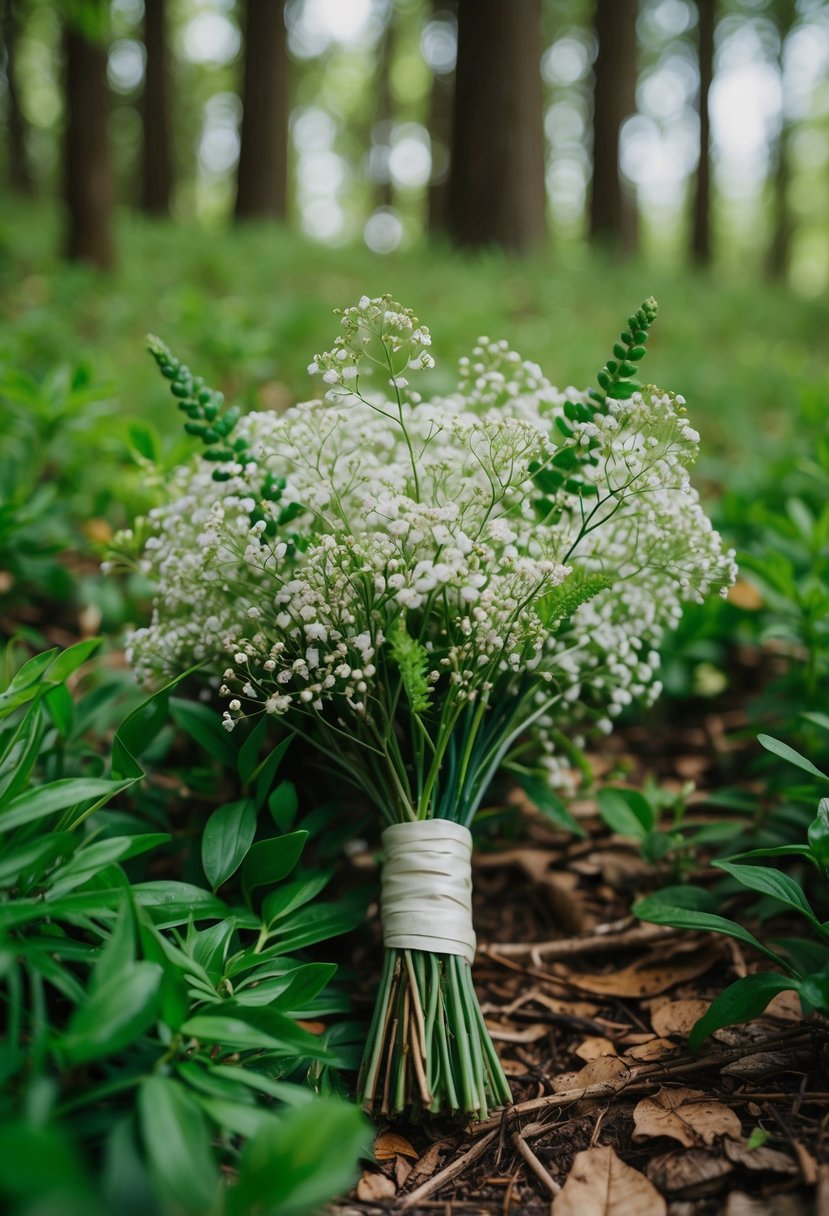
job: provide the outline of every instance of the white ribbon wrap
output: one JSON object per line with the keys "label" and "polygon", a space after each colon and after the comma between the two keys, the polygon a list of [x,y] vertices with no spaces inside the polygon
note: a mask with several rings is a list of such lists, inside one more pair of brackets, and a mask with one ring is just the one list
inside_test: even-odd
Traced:
{"label": "white ribbon wrap", "polygon": [[472,837],[467,828],[447,820],[430,819],[392,825],[382,832],[384,859],[382,875],[382,927],[385,946],[459,955],[471,964],[475,956],[476,939],[472,924],[471,897],[472,888],[471,867]]}

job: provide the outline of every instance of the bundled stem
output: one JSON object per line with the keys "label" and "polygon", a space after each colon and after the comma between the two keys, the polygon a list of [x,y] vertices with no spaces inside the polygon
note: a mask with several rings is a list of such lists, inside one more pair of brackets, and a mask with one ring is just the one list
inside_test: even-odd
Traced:
{"label": "bundled stem", "polygon": [[415,1118],[426,1112],[455,1114],[483,1120],[490,1111],[513,1101],[509,1086],[488,1032],[476,997],[470,965],[461,956],[392,948],[386,948],[381,984],[358,1081],[358,1101],[372,1114],[389,1118],[405,1112]]}

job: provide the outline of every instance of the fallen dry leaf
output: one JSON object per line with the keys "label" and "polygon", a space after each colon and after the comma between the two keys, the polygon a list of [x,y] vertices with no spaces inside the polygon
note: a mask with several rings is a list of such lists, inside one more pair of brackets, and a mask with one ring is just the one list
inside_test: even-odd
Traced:
{"label": "fallen dry leaf", "polygon": [[587,1063],[582,1069],[558,1074],[551,1081],[554,1091],[558,1093],[596,1086],[605,1086],[609,1095],[622,1089],[629,1079],[630,1071],[621,1059],[615,1056],[601,1056]]}
{"label": "fallen dry leaf", "polygon": [[697,999],[682,999],[663,1003],[653,1012],[651,1020],[654,1031],[659,1037],[666,1038],[673,1035],[683,1038],[687,1038],[693,1026],[710,1006],[708,1001]]}
{"label": "fallen dry leaf", "polygon": [[647,1176],[660,1190],[673,1196],[692,1198],[719,1190],[719,1184],[722,1178],[733,1172],[733,1166],[720,1156],[701,1149],[685,1149],[679,1152],[671,1152],[652,1159],[647,1166]]}
{"label": "fallen dry leaf", "polygon": [[799,1171],[795,1162],[787,1153],[761,1145],[751,1150],[744,1142],[726,1138],[723,1145],[726,1157],[733,1163],[747,1169],[771,1173],[794,1174]]}
{"label": "fallen dry leaf", "polygon": [[507,1027],[487,1019],[486,1024],[492,1039],[496,1041],[519,1044],[534,1043],[547,1036],[551,1028],[546,1024],[539,1023],[526,1026],[519,1030]]}
{"label": "fallen dry leaf", "polygon": [[394,1173],[394,1177],[398,1190],[403,1188],[408,1180],[413,1170],[413,1165],[403,1156],[398,1154],[395,1158]]}
{"label": "fallen dry leaf", "polygon": [[405,1137],[389,1131],[385,1131],[377,1136],[374,1146],[375,1157],[378,1161],[393,1159],[398,1153],[416,1160],[419,1154]]}
{"label": "fallen dry leaf", "polygon": [[396,1187],[394,1182],[383,1173],[364,1171],[357,1184],[356,1191],[357,1198],[362,1202],[367,1202],[393,1198],[396,1194]]}
{"label": "fallen dry leaf", "polygon": [[598,995],[629,997],[654,996],[680,983],[703,974],[711,968],[719,957],[718,952],[706,948],[686,957],[663,962],[650,960],[633,964],[616,972],[594,975],[565,972],[567,981],[577,988]]}
{"label": "fallen dry leaf", "polygon": [[614,1056],[618,1054],[614,1045],[609,1039],[599,1036],[588,1036],[575,1050],[574,1054],[583,1060],[590,1061],[603,1056]]}
{"label": "fallen dry leaf", "polygon": [[417,1162],[409,1179],[409,1184],[413,1186],[432,1176],[437,1170],[440,1164],[440,1159],[447,1150],[451,1142],[447,1140],[434,1142],[423,1154]]}
{"label": "fallen dry leaf", "polygon": [[667,1210],[665,1200],[645,1176],[619,1159],[611,1146],[588,1149],[577,1154],[561,1192],[554,1198],[551,1209],[552,1216],[645,1216],[665,1216]]}
{"label": "fallen dry leaf", "polygon": [[622,1058],[627,1061],[640,1062],[649,1062],[667,1057],[678,1050],[678,1045],[668,1039],[660,1038],[651,1038],[645,1042],[629,1048],[624,1051]]}
{"label": "fallen dry leaf", "polygon": [[711,1145],[717,1136],[741,1137],[740,1119],[732,1109],[698,1091],[682,1087],[664,1090],[640,1101],[634,1110],[634,1139],[640,1140],[653,1136],[669,1136],[689,1148],[702,1144]]}

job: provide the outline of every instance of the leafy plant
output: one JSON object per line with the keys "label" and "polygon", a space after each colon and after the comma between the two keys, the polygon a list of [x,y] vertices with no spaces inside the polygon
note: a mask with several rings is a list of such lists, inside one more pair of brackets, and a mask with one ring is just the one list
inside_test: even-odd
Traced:
{"label": "leafy plant", "polygon": [[[689,1040],[692,1050],[698,1050],[704,1039],[717,1029],[759,1016],[777,993],[788,990],[797,992],[805,1012],[829,1013],[829,922],[823,921],[813,907],[801,881],[780,868],[755,863],[774,858],[799,858],[810,864],[824,883],[829,874],[829,798],[822,798],[803,843],[756,848],[713,863],[739,887],[762,897],[761,905],[767,915],[787,910],[806,920],[810,934],[805,938],[789,936],[762,941],[741,923],[719,914],[720,901],[709,890],[689,885],[668,888],[635,902],[632,912],[640,918],[653,923],[694,930],[714,932],[735,938],[757,951],[774,964],[776,969],[756,972],[738,979],[719,995],[693,1029]],[[829,779],[807,759],[780,741],[761,736],[765,747],[826,783]]]}
{"label": "leafy plant", "polygon": [[[260,760],[256,737],[238,748],[238,764],[251,797],[212,812],[201,854],[214,891],[171,879],[136,880],[132,865],[169,847],[170,833],[144,831],[141,817],[109,808],[144,776],[139,761],[168,726],[170,685],[128,713],[115,732],[108,762],[74,734],[75,713],[88,717],[89,706],[74,701],[66,685],[96,648],[92,642],[34,657],[17,672],[0,695],[0,987],[6,1029],[0,1053],[0,1149],[4,1162],[0,1192],[12,1205],[39,1202],[51,1210],[114,1213],[141,1201],[141,1210],[174,1214],[306,1213],[348,1185],[367,1131],[357,1110],[295,1083],[316,1063],[315,1078],[334,1056],[324,1041],[296,1022],[347,1008],[341,992],[326,992],[335,967],[296,956],[298,951],[353,926],[363,913],[357,905],[313,903],[330,875],[297,870],[308,833],[301,829],[254,840],[257,787],[281,819],[294,802],[287,781],[269,790],[285,748]],[[235,869],[241,878],[244,906],[231,908],[214,890],[229,885]],[[189,717],[190,729],[199,733],[198,713]],[[37,1166],[49,1154],[49,1170]]]}

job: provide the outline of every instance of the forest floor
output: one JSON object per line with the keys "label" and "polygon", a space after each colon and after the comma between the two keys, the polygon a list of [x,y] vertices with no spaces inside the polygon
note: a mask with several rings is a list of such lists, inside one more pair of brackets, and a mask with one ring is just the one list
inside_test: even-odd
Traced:
{"label": "forest floor", "polygon": [[[716,995],[732,980],[757,968],[736,941],[640,923],[628,911],[634,896],[671,880],[644,860],[637,846],[609,833],[589,799],[573,808],[587,830],[584,841],[558,833],[530,811],[528,837],[517,847],[477,855],[474,873],[478,951],[473,973],[480,1001],[516,1101],[479,1125],[450,1130],[444,1124],[379,1127],[375,1165],[365,1170],[351,1198],[336,1207],[337,1216],[372,1216],[390,1210],[463,1216],[552,1212],[553,1216],[790,1216],[829,1212],[829,1025],[803,1017],[795,994],[781,993],[758,1020],[715,1033],[695,1059],[687,1047],[688,1032]],[[637,727],[612,742],[612,753],[592,759],[601,772],[625,753],[639,770],[657,771],[664,783],[694,777],[701,814],[724,748],[729,748],[742,712],[726,705],[698,721]],[[690,880],[702,884],[722,876],[699,856]],[[364,974],[372,974],[369,958],[355,960]]]}

